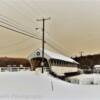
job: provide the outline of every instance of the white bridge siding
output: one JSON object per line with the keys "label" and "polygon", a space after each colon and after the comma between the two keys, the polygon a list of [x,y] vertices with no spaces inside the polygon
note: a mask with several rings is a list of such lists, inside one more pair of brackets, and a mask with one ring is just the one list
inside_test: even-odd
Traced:
{"label": "white bridge siding", "polygon": [[66,73],[77,72],[78,70],[78,68],[77,67],[73,67],[69,66],[65,67],[61,66],[63,67],[59,66],[51,66],[51,70],[54,72],[58,75],[63,76],[65,72]]}

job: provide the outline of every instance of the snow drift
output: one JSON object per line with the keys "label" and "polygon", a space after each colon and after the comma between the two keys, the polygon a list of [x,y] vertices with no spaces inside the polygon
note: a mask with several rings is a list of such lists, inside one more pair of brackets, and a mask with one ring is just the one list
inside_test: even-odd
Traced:
{"label": "snow drift", "polygon": [[23,71],[19,72],[1,72],[0,75],[0,100],[99,100],[100,96],[100,86],[98,85],[79,85],[71,84],[55,78],[45,73],[44,74],[28,71],[25,72]]}

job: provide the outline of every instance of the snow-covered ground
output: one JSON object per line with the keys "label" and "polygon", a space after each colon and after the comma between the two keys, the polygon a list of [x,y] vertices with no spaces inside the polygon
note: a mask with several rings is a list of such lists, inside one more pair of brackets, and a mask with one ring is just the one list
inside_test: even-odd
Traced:
{"label": "snow-covered ground", "polygon": [[69,82],[74,83],[84,85],[90,85],[88,84],[95,85],[100,85],[100,74],[83,74],[75,76],[67,78],[66,77],[66,81],[71,81]]}
{"label": "snow-covered ground", "polygon": [[100,85],[81,85],[71,84],[67,82],[57,79],[45,73],[43,74],[35,72],[27,71],[23,71],[19,72],[1,72],[0,75],[0,100],[100,100]]}

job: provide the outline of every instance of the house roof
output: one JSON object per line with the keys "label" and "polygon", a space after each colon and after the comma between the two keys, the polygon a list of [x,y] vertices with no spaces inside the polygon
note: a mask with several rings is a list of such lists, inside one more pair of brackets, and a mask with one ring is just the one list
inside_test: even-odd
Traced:
{"label": "house roof", "polygon": [[95,68],[100,68],[100,65],[94,65]]}
{"label": "house roof", "polygon": [[[46,49],[45,48],[44,53],[45,58],[50,59],[56,59],[65,61],[78,64],[78,62],[77,62],[71,58],[58,53],[55,53],[50,51]],[[38,49],[34,52],[31,53],[28,57],[28,59],[31,59],[37,57],[42,57],[42,49],[40,48]],[[39,53],[40,53],[40,54],[39,55]]]}

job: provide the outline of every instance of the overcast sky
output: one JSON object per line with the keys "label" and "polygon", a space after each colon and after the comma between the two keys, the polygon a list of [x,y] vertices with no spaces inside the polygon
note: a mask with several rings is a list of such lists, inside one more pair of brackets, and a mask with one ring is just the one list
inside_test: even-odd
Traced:
{"label": "overcast sky", "polygon": [[[9,23],[19,28],[29,32],[27,34],[31,33],[39,37],[41,37],[42,32],[41,31],[42,26],[42,22],[37,22],[36,19],[46,17],[44,18],[51,17],[51,20],[46,21],[46,32],[45,30],[46,36],[46,41],[47,41],[57,49],[64,54],[70,56],[74,56],[79,55],[80,51],[84,51],[84,54],[89,54],[100,53],[100,4],[100,0],[0,0],[0,21],[5,19],[9,21],[6,22]],[[41,41],[33,39],[30,38],[8,30],[1,27],[0,28],[0,56],[10,56],[15,57],[13,56],[22,57],[26,57],[33,51],[40,47],[41,47]],[[56,51],[47,45],[46,44],[46,48]],[[35,30],[38,26],[41,30]],[[1,23],[0,23],[0,25],[6,25]]]}

